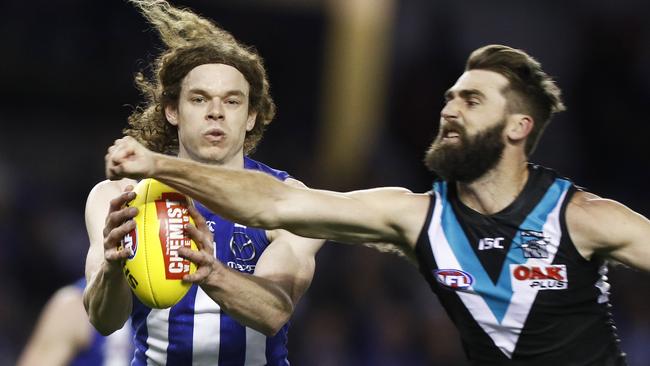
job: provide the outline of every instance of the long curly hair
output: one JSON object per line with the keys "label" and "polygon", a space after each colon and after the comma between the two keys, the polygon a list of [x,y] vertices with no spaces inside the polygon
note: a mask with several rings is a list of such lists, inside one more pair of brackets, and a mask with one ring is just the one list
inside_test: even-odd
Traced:
{"label": "long curly hair", "polygon": [[244,154],[252,153],[262,137],[266,127],[272,120],[275,114],[275,105],[270,94],[270,87],[262,59],[254,49],[240,43],[228,32],[220,28],[209,20],[201,17],[188,9],[175,8],[163,0],[128,0],[133,3],[158,32],[166,48],[153,63],[154,75],[152,79],[148,79],[142,72],[138,72],[135,77],[136,86],[146,99],[145,103],[135,109],[128,119],[128,127],[123,130],[124,134],[135,138],[153,151],[174,155],[178,153],[179,146],[177,127],[167,122],[165,115],[165,106],[177,107],[183,78],[194,68],[202,64],[219,63],[229,65],[240,71],[250,85],[249,103],[250,113],[257,113],[254,129],[247,132],[244,143]]}

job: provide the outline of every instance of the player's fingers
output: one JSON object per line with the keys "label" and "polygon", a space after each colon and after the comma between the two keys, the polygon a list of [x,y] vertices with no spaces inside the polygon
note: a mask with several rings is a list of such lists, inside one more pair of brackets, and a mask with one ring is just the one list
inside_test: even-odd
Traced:
{"label": "player's fingers", "polygon": [[182,258],[186,259],[194,263],[198,266],[204,265],[207,262],[201,252],[193,250],[192,249],[186,247],[182,247],[178,249],[178,255]]}
{"label": "player's fingers", "polygon": [[110,201],[109,209],[109,213],[120,209],[128,202],[134,199],[136,196],[135,192],[132,191],[133,187],[134,186],[130,185],[126,187],[124,192]]}
{"label": "player's fingers", "polygon": [[105,237],[104,244],[105,249],[113,248],[119,246],[125,235],[131,231],[136,228],[136,224],[134,220],[128,220],[121,225],[112,229]]}
{"label": "player's fingers", "polygon": [[199,267],[194,273],[186,275],[183,277],[183,281],[193,283],[201,283],[207,279],[211,272],[209,268],[207,267]]}
{"label": "player's fingers", "polygon": [[192,262],[198,266],[196,267],[211,267],[214,258],[210,256],[210,254],[203,252],[196,251],[186,247],[181,247],[178,251],[179,256]]}
{"label": "player's fingers", "polygon": [[212,236],[208,233],[203,232],[199,230],[193,225],[190,224],[185,227],[185,229],[190,238],[195,242],[199,250],[207,252],[208,254],[212,254]]}
{"label": "player's fingers", "polygon": [[196,227],[205,232],[210,233],[207,223],[207,222],[203,216],[194,205],[189,205],[188,209],[191,216],[195,223]]}
{"label": "player's fingers", "polygon": [[131,254],[129,251],[116,248],[112,248],[110,249],[105,251],[104,255],[107,262],[122,262],[128,258]]}
{"label": "player's fingers", "polygon": [[107,179],[112,180],[116,180],[120,179],[119,172],[118,170],[111,161],[109,155],[105,155],[105,175]]}
{"label": "player's fingers", "polygon": [[109,162],[115,165],[119,165],[131,155],[134,153],[133,147],[128,144],[120,142],[117,139],[114,148],[107,156]]}
{"label": "player's fingers", "polygon": [[132,220],[138,213],[138,209],[134,207],[127,207],[114,212],[110,212],[106,219],[106,221],[103,233],[106,238],[114,228],[118,227],[127,221]]}

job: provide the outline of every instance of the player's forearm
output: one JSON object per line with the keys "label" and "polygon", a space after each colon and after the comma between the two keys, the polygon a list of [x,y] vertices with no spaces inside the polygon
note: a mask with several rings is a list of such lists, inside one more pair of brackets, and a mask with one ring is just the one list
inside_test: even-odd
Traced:
{"label": "player's forearm", "polygon": [[131,292],[119,268],[110,268],[108,264],[103,263],[84,291],[83,301],[91,323],[102,335],[108,335],[121,328],[127,320],[132,308],[132,297]]}
{"label": "player's forearm", "polygon": [[271,281],[260,277],[240,273],[227,267],[220,263],[216,263],[217,267],[206,281],[200,287],[220,306],[222,310],[245,326],[252,328],[268,336],[274,335],[284,326],[291,316],[294,305],[289,295]]}
{"label": "player's forearm", "polygon": [[252,226],[274,229],[278,227],[280,218],[275,213],[277,208],[274,203],[278,201],[287,188],[284,184],[262,173],[252,172],[202,164],[187,160],[183,160],[162,155],[156,155],[156,169],[152,173],[152,177],[186,194],[199,201],[212,211],[231,221]]}

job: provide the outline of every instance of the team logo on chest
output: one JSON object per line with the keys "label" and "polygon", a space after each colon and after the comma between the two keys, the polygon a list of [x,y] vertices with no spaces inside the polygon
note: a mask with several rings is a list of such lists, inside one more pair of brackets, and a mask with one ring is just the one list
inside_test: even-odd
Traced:
{"label": "team logo on chest", "polygon": [[255,271],[256,264],[250,262],[253,262],[257,255],[255,246],[251,238],[246,234],[246,226],[238,224],[234,224],[233,234],[229,243],[229,247],[234,259],[234,261],[227,262],[228,266],[239,271],[251,273]]}
{"label": "team logo on chest", "polygon": [[247,262],[253,260],[256,256],[256,250],[253,242],[246,233],[245,228],[247,227],[237,224],[235,224],[233,235],[230,240],[229,244],[231,252],[236,260],[241,261]]}
{"label": "team logo on chest", "polygon": [[543,232],[530,230],[521,231],[522,243],[520,246],[523,251],[524,258],[548,258],[548,253],[547,246],[550,242],[550,237],[546,236]]}
{"label": "team logo on chest", "polygon": [[434,277],[436,278],[437,282],[446,287],[455,290],[462,290],[466,289],[470,287],[474,281],[473,276],[469,273],[461,270],[455,269],[438,269],[433,271]]}

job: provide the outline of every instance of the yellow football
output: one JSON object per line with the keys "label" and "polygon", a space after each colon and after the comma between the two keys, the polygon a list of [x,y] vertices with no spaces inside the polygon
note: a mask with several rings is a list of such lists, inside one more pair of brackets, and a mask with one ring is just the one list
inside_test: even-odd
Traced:
{"label": "yellow football", "polygon": [[196,250],[196,245],[183,230],[185,226],[193,221],[188,212],[189,199],[172,188],[153,179],[144,179],[135,186],[136,198],[127,204],[140,210],[135,218],[136,228],[124,237],[122,246],[124,250],[131,250],[132,254],[126,259],[123,271],[129,285],[134,293],[143,304],[153,308],[168,308],[180,301],[188,291],[191,284],[182,282],[183,276],[194,272],[196,265],[178,255],[178,249],[184,246]]}

